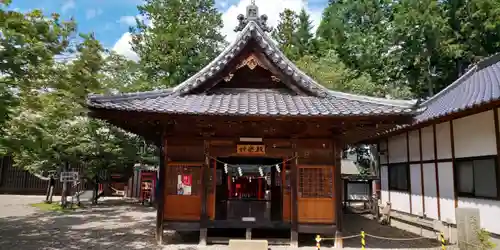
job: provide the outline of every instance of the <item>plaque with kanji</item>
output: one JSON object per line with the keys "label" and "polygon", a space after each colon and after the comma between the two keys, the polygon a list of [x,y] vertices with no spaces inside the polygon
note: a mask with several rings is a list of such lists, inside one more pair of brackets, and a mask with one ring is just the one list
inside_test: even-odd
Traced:
{"label": "plaque with kanji", "polygon": [[238,154],[257,155],[264,155],[265,153],[265,145],[237,145],[237,152]]}

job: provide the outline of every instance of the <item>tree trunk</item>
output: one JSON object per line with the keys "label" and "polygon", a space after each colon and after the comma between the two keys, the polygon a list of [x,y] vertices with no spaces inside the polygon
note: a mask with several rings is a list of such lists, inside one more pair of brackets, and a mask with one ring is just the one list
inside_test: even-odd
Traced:
{"label": "tree trunk", "polygon": [[[61,205],[62,207],[66,207],[67,205],[67,200],[68,188],[68,184],[66,181],[64,182],[63,183],[61,198]],[[63,172],[67,172],[68,170],[68,163],[66,162],[64,167]]]}
{"label": "tree trunk", "polygon": [[97,204],[99,188],[99,178],[96,174],[95,178],[93,195],[92,204]]}

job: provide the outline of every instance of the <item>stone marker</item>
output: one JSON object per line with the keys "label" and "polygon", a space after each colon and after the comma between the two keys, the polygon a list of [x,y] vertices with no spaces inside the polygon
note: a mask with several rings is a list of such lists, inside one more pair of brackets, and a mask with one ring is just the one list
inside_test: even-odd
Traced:
{"label": "stone marker", "polygon": [[268,250],[268,241],[266,240],[254,240],[233,239],[229,240],[229,249],[232,250]]}
{"label": "stone marker", "polygon": [[479,209],[475,208],[456,208],[456,219],[458,235],[458,243],[459,249],[464,250],[470,250],[477,249],[478,244],[479,246],[478,232],[480,229],[480,218]]}

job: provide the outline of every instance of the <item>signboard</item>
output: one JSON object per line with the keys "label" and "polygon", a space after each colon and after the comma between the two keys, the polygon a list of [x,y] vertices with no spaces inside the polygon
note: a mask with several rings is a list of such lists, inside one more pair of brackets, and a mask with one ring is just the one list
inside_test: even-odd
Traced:
{"label": "signboard", "polygon": [[73,182],[78,180],[78,172],[71,171],[73,172],[61,172],[60,175],[60,181],[63,182]]}
{"label": "signboard", "polygon": [[261,155],[265,155],[265,145],[250,145],[242,144],[244,145],[238,144],[237,147],[237,153],[240,154]]}
{"label": "signboard", "polygon": [[178,179],[177,192],[178,195],[191,195],[192,185],[192,175],[178,175]]}

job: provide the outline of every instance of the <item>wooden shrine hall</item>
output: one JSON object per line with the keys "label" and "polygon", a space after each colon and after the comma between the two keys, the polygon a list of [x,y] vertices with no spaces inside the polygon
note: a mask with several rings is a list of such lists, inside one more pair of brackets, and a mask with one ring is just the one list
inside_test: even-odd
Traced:
{"label": "wooden shrine hall", "polygon": [[[345,145],[357,142],[379,132],[390,130],[399,124],[409,124],[417,110],[412,102],[355,95],[328,90],[306,75],[287,59],[270,37],[265,15],[259,16],[257,6],[253,3],[247,7],[247,16],[239,15],[238,37],[216,59],[177,87],[149,92],[119,94],[110,96],[90,95],[87,104],[91,115],[155,142],[161,147],[156,237],[161,245],[164,230],[200,231],[200,244],[206,244],[210,231],[219,229],[244,230],[246,238],[252,238],[252,231],[260,229],[287,230],[292,247],[297,246],[298,234],[311,233],[329,236],[340,236],[342,232],[341,178],[340,171],[341,152]],[[335,244],[342,245],[339,239]]]}

